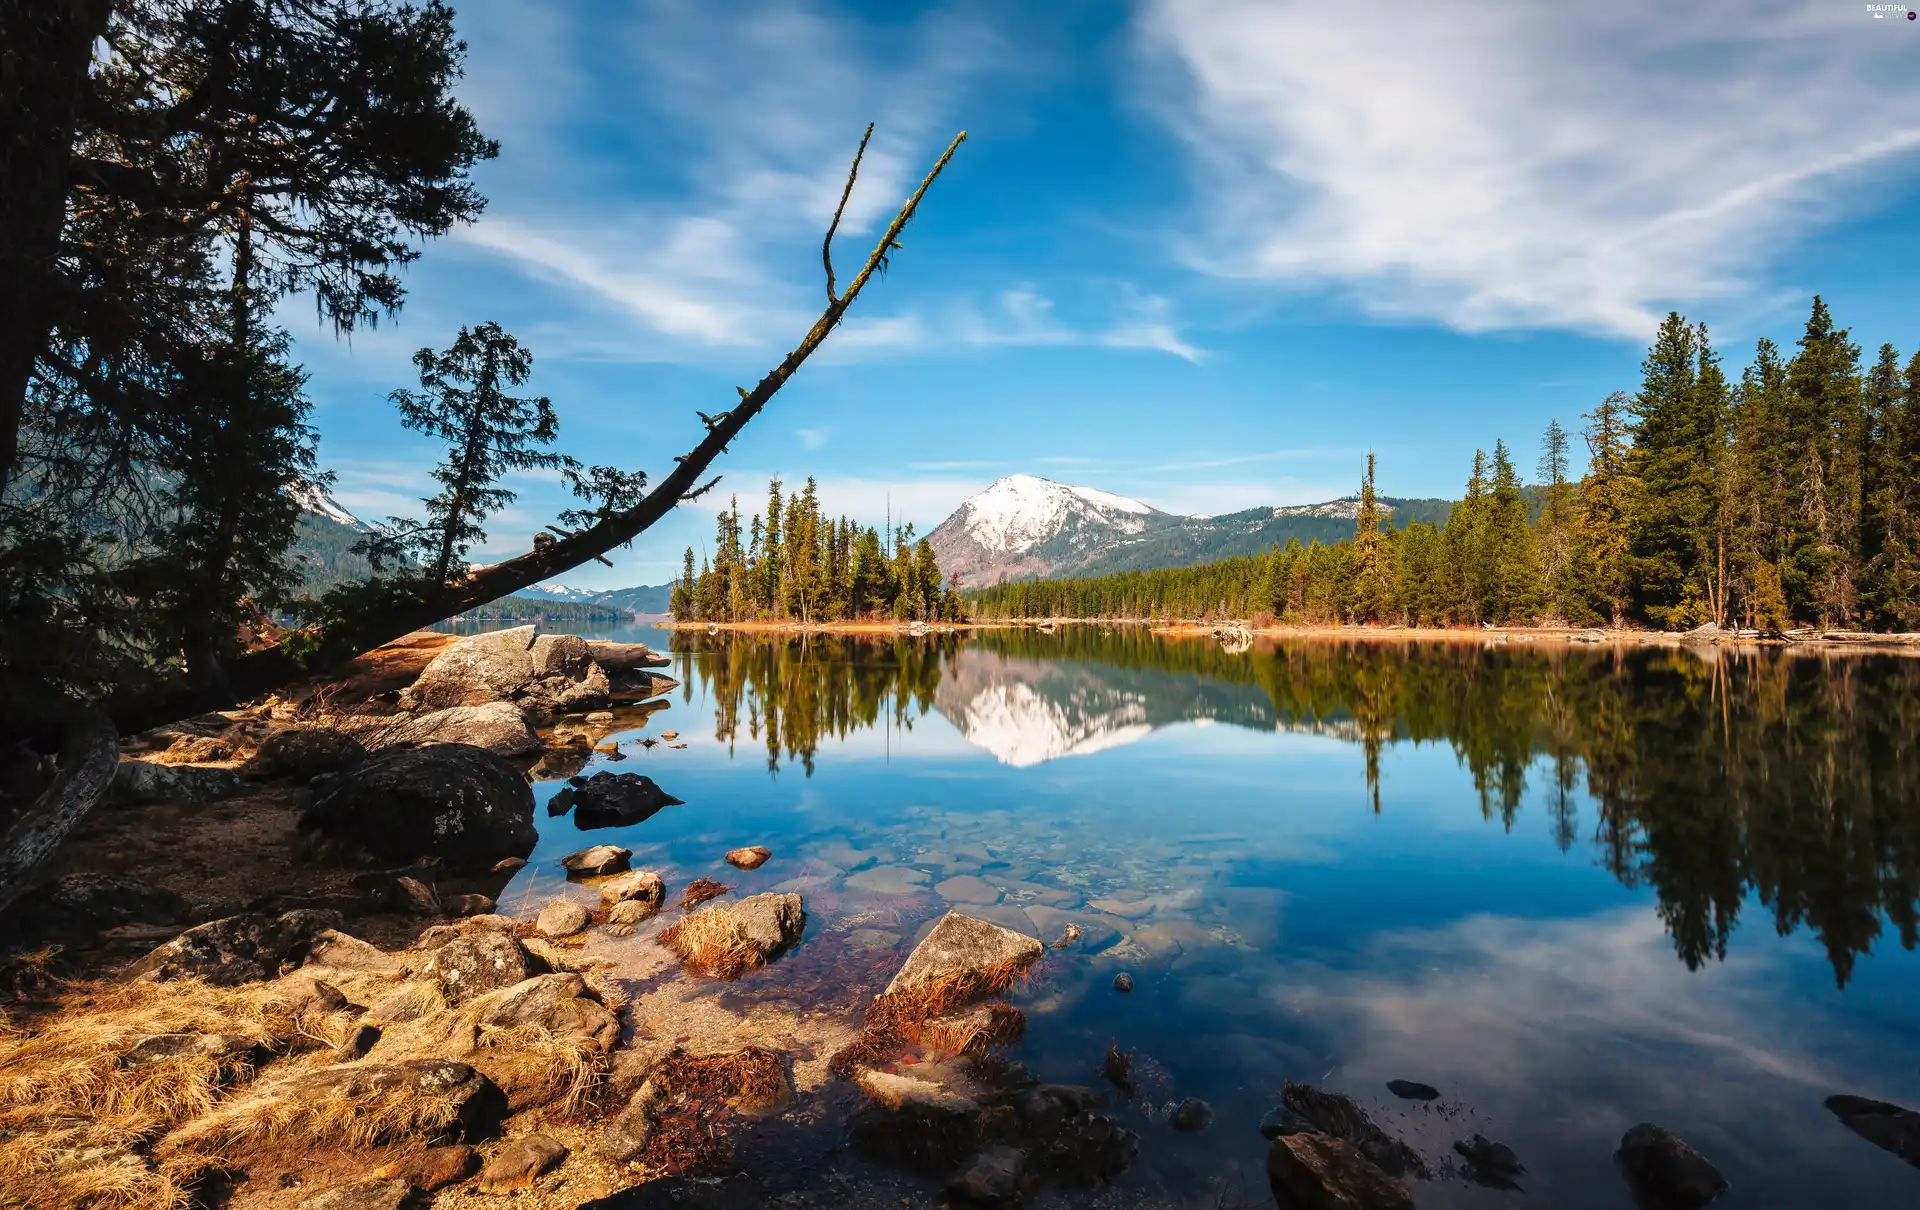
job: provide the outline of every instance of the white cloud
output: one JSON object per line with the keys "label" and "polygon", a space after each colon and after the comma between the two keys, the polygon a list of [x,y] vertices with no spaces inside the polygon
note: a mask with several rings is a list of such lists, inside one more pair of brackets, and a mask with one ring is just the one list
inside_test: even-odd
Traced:
{"label": "white cloud", "polygon": [[1668,306],[1729,295],[1746,288],[1771,254],[1821,221],[1873,205],[1875,178],[1913,166],[1920,146],[1920,82],[1908,29],[1870,20],[1862,7],[1815,0],[1615,0],[1603,4],[1518,6],[1493,0],[1441,0],[1419,5],[1328,5],[1296,0],[1151,0],[1141,26],[1145,45],[1183,69],[1179,99],[1167,103],[1169,123],[1190,141],[1201,169],[1210,236],[1191,251],[1196,264],[1218,275],[1345,287],[1376,314],[1437,319],[1464,330],[1553,325],[1642,337]]}
{"label": "white cloud", "polygon": [[800,438],[804,449],[810,451],[819,449],[827,443],[832,431],[830,427],[819,427],[815,428],[802,428],[795,431]]}

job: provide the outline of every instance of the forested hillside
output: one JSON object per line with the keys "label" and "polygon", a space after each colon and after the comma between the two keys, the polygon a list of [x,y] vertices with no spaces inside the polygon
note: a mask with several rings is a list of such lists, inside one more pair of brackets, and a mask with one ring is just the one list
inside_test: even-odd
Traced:
{"label": "forested hillside", "polygon": [[1525,487],[1504,441],[1476,455],[1462,499],[1442,524],[1387,525],[1369,459],[1353,530],[1341,541],[1298,543],[1189,568],[998,585],[968,596],[976,617],[1274,617],[1307,624],[1338,622],[1460,625],[1557,620],[1686,629],[1706,623],[1772,630],[1804,625],[1920,630],[1920,353],[1903,367],[1894,346],[1883,344],[1870,366],[1818,297],[1791,358],[1763,338],[1737,383],[1727,377],[1705,327],[1670,313],[1643,363],[1639,390],[1611,395],[1583,419],[1590,464],[1582,479],[1569,480],[1569,437],[1555,421],[1543,439],[1537,486]]}
{"label": "forested hillside", "polygon": [[743,530],[737,497],[718,517],[713,556],[696,567],[693,549],[685,550],[683,574],[674,586],[669,609],[681,621],[796,620],[810,622],[886,617],[898,620],[951,620],[961,617],[960,599],[952,586],[946,586],[929,540],[915,540],[911,524],[892,531],[892,553],[885,552],[880,532],[842,517],[836,520],[821,514],[815,482],[810,476],[803,491],[783,497],[779,479],[770,484],[765,520],[756,512]]}

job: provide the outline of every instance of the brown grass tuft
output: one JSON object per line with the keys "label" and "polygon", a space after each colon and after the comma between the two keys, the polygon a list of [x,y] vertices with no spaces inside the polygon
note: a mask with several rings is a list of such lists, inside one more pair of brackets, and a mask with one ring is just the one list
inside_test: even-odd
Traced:
{"label": "brown grass tuft", "polygon": [[1025,1015],[1012,1005],[995,1001],[967,1010],[928,1019],[920,1026],[918,1042],[946,1055],[983,1055],[992,1045],[1013,1043],[1023,1035],[1026,1023]]}
{"label": "brown grass tuft", "polygon": [[743,927],[728,913],[720,911],[694,913],[659,933],[657,940],[676,955],[687,969],[696,973],[724,979],[735,979],[748,970],[765,964],[762,953],[749,939]]}
{"label": "brown grass tuft", "polygon": [[[854,1041],[831,1057],[828,1071],[841,1078],[850,1078],[856,1068],[885,1062],[907,1045],[924,1042],[943,1049],[959,1019],[956,1010],[1006,990],[1031,967],[1034,958],[1009,960],[989,968],[966,972],[957,977],[930,982],[877,998],[867,1010],[864,1027]],[[1018,1037],[1024,1026],[1024,1016],[1007,1006],[998,1006],[1013,1014],[1018,1024],[1007,1040]],[[967,1042],[976,1052],[1000,1038],[969,1037]],[[949,1017],[948,1024],[936,1027],[933,1036],[926,1033],[929,1022]],[[1013,1027],[1001,1017],[997,1029]]]}

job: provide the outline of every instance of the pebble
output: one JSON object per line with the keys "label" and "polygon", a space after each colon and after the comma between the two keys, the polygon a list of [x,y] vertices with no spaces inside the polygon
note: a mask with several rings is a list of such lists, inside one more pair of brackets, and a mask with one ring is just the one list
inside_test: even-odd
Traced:
{"label": "pebble", "polygon": [[1121,972],[1114,976],[1113,987],[1116,992],[1123,993],[1131,993],[1134,987],[1133,977],[1128,972]]}
{"label": "pebble", "polygon": [[1196,1098],[1190,1098],[1183,1101],[1174,1109],[1170,1120],[1174,1129],[1183,1132],[1197,1132],[1206,1130],[1212,1121],[1213,1113],[1207,1102]]}

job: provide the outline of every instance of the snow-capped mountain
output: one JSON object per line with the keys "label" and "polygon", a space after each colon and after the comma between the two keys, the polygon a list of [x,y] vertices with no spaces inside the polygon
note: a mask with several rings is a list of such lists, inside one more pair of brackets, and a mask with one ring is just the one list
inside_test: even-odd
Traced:
{"label": "snow-capped mountain", "polygon": [[542,599],[584,603],[595,603],[607,590],[602,590],[575,588],[558,582],[547,584],[542,584],[521,590],[517,595]]}
{"label": "snow-capped mountain", "polygon": [[363,532],[369,531],[371,527],[363,522],[331,496],[324,488],[306,481],[296,481],[286,486],[287,495],[300,505],[305,512]]}
{"label": "snow-capped mountain", "polygon": [[[1351,535],[1359,504],[1351,496],[1323,503],[1259,508],[1213,517],[1176,516],[1116,493],[1019,474],[1001,479],[966,501],[929,535],[942,570],[959,575],[962,586],[977,587],[1005,579],[1044,578],[1179,566],[1261,551],[1290,540],[1331,542]],[[1381,504],[1395,523],[1444,520],[1448,501],[1381,498]]]}

